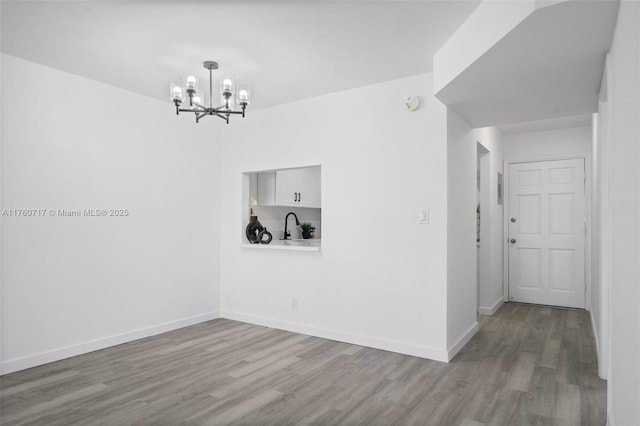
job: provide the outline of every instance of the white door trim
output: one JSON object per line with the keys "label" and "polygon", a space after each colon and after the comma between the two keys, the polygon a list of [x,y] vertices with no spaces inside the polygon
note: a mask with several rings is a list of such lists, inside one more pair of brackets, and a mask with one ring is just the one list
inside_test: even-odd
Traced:
{"label": "white door trim", "polygon": [[509,289],[509,254],[507,240],[506,238],[509,234],[508,208],[509,198],[509,165],[521,163],[561,160],[584,159],[585,169],[585,223],[586,227],[585,246],[585,310],[591,311],[591,154],[586,153],[584,154],[575,154],[544,156],[524,157],[516,157],[508,159],[504,159],[503,178],[503,221],[503,240],[502,244],[503,250],[503,294],[505,303],[510,300]]}
{"label": "white door trim", "polygon": [[492,226],[491,222],[492,208],[491,201],[492,181],[491,160],[492,152],[484,145],[479,140],[476,143],[479,167],[480,181],[480,230],[481,240],[479,248],[477,251],[477,270],[478,274],[477,291],[477,309],[479,314],[483,315],[493,315],[492,302],[495,306],[495,301],[493,300],[483,305],[482,303],[483,295],[490,291],[491,276],[492,268],[492,228],[500,226],[498,223]]}

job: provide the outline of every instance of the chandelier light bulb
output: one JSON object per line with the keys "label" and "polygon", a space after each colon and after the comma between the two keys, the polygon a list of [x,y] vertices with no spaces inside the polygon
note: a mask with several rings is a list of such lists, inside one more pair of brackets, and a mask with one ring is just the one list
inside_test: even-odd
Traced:
{"label": "chandelier light bulb", "polygon": [[173,98],[174,101],[182,101],[183,99],[183,95],[182,88],[177,86],[174,86],[172,90]]}
{"label": "chandelier light bulb", "polygon": [[250,102],[251,93],[250,92],[250,87],[246,84],[237,84],[237,103],[242,106],[246,107]]}
{"label": "chandelier light bulb", "polygon": [[196,87],[197,80],[196,79],[194,76],[188,76],[186,80],[187,89],[195,89]]}
{"label": "chandelier light bulb", "polygon": [[223,87],[225,91],[231,91],[233,83],[232,84],[232,80],[228,79],[224,79],[223,82]]}

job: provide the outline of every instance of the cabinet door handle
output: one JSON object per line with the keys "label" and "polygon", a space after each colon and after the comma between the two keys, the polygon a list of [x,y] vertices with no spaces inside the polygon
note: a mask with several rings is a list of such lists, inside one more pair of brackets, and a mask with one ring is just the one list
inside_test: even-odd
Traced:
{"label": "cabinet door handle", "polygon": [[301,202],[301,193],[298,193],[298,202]]}
{"label": "cabinet door handle", "polygon": [[298,193],[294,192],[294,202],[297,202],[297,194]]}

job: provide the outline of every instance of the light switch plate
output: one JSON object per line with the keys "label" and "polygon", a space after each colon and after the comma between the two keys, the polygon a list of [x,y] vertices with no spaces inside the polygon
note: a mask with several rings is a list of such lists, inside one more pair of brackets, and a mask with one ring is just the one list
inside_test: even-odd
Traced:
{"label": "light switch plate", "polygon": [[428,224],[429,222],[429,210],[427,209],[422,209],[418,211],[418,223],[421,224]]}

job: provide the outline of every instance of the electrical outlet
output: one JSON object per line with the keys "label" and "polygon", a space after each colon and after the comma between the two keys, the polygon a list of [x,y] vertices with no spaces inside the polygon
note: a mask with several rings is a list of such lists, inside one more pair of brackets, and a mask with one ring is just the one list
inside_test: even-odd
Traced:
{"label": "electrical outlet", "polygon": [[298,300],[297,298],[293,298],[291,301],[291,309],[293,310],[297,310],[298,308]]}

